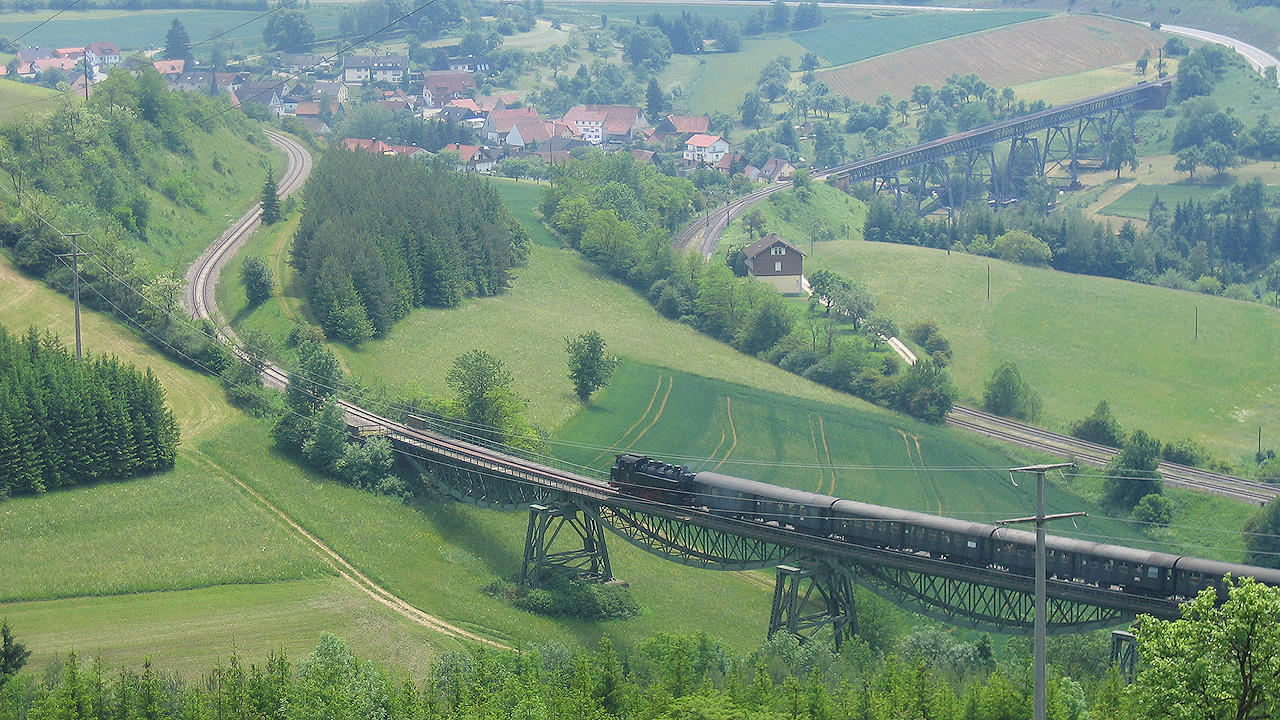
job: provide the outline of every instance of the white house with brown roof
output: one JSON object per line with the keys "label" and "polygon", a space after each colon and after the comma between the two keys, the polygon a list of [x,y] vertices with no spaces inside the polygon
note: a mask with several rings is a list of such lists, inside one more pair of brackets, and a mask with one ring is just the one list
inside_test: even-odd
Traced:
{"label": "white house with brown roof", "polygon": [[536,109],[529,107],[503,110],[495,110],[489,113],[480,131],[482,137],[491,143],[507,144],[507,138],[517,123],[534,123],[541,122]]}
{"label": "white house with brown roof", "polygon": [[572,108],[564,115],[560,122],[572,128],[576,136],[594,145],[609,143],[626,144],[645,127],[642,109],[634,106],[604,105],[580,105]]}
{"label": "white house with brown roof", "polygon": [[805,254],[792,244],[773,233],[769,233],[744,249],[749,274],[754,278],[770,285],[784,294],[798,295],[806,293],[806,283],[803,273],[803,259]]}
{"label": "white house with brown roof", "polygon": [[717,135],[703,134],[695,134],[686,141],[683,158],[686,163],[716,165],[729,150],[729,145],[724,139]]}
{"label": "white house with brown roof", "polygon": [[469,73],[457,71],[428,71],[423,74],[423,89],[422,94],[424,104],[430,107],[443,107],[452,100],[467,97],[468,92],[476,90],[477,85],[474,77]]}
{"label": "white house with brown roof", "polygon": [[409,70],[409,60],[408,56],[388,55],[383,56],[363,55],[350,55],[343,58],[343,80],[347,83],[356,83],[379,82],[400,83],[404,80]]}

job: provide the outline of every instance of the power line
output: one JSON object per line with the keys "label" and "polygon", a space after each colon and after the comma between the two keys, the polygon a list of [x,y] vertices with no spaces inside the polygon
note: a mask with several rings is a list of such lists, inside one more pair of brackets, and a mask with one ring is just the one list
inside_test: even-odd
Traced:
{"label": "power line", "polygon": [[55,19],[64,12],[76,6],[82,0],[74,0],[62,8],[10,41],[10,45],[15,45],[21,40],[33,32],[49,22]]}

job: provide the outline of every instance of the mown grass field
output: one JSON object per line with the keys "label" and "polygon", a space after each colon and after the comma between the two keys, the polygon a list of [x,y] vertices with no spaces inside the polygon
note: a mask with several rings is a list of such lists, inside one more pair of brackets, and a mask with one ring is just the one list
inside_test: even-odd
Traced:
{"label": "mown grass field", "polygon": [[422,667],[442,653],[462,647],[455,641],[421,627],[370,600],[367,595],[341,578],[330,577],[288,582],[228,586],[105,597],[81,597],[42,602],[21,602],[0,605],[0,614],[8,618],[16,634],[32,652],[27,667],[36,672],[63,661],[72,650],[82,658],[101,659],[107,667],[139,667],[148,660],[188,678],[203,677],[215,663],[225,663],[235,654],[245,663],[262,664],[269,653],[283,651],[290,659],[300,660],[313,650],[323,632],[340,635],[356,650],[386,667],[411,670]]}
{"label": "mown grass field", "polygon": [[[227,432],[200,444],[202,451],[225,458],[224,467],[245,477],[246,482],[380,584],[424,610],[454,624],[512,644],[547,642],[594,644],[604,633],[626,644],[662,631],[687,632],[704,629],[741,648],[754,647],[764,636],[772,587],[755,576],[699,570],[679,566],[651,555],[610,536],[608,540],[614,574],[628,582],[643,611],[639,618],[623,621],[552,620],[515,609],[482,593],[482,588],[496,578],[519,575],[528,513],[502,512],[472,507],[433,495],[417,498],[410,504],[348,488],[304,474],[273,452],[263,430],[245,426],[241,432]],[[709,593],[723,600],[711,605],[703,602]]]}
{"label": "mown grass field", "polygon": [[[71,9],[50,20],[48,9],[28,13],[16,12],[0,14],[0,34],[10,37],[26,34],[22,42],[27,46],[60,47],[81,46],[99,40],[110,40],[126,51],[164,47],[167,30],[176,17],[185,27],[194,45],[223,32],[222,39],[241,47],[260,45],[267,19],[260,10],[154,9],[144,10],[102,9],[83,11]],[[332,7],[300,7],[314,24],[317,37],[322,39],[334,36],[338,29],[339,9]],[[32,28],[46,20],[42,26]]]}
{"label": "mown grass field", "polygon": [[907,98],[915,85],[921,83],[939,87],[950,74],[976,73],[992,87],[1013,86],[1088,70],[1109,67],[1136,60],[1144,48],[1156,49],[1164,44],[1164,36],[1138,25],[1102,17],[1070,15],[1034,20],[903,50],[817,74],[835,91],[861,101],[873,101],[879,93],[888,93],[895,98]]}
{"label": "mown grass field", "polygon": [[[1134,186],[1117,199],[1101,209],[1099,214],[1125,218],[1146,220],[1152,202],[1158,197],[1165,206],[1172,212],[1175,205],[1190,200],[1205,201],[1229,189],[1219,184],[1203,183],[1179,183],[1166,185],[1140,184]],[[1273,185],[1270,190],[1276,190]]]}
{"label": "mown grass field", "polygon": [[831,20],[819,27],[790,34],[791,39],[820,56],[826,65],[842,65],[924,44],[1025,21],[1045,17],[1047,13],[1036,11],[1003,10],[987,12],[938,12],[913,14],[853,16]]}
{"label": "mown grass field", "polygon": [[0,602],[96,595],[115,595],[238,584],[255,584],[315,577],[333,573],[322,561],[201,459],[185,451],[173,471],[134,481],[103,484],[88,488],[6,500],[0,507],[5,532],[0,536]]}
{"label": "mown grass field", "polygon": [[735,115],[747,91],[751,90],[762,69],[782,54],[789,57],[796,68],[807,49],[785,35],[770,34],[743,38],[742,49],[734,53],[708,53],[699,57],[677,56],[671,65],[659,75],[659,82],[665,89],[678,85],[683,88],[683,95],[672,102],[678,110],[698,114],[720,111]]}
{"label": "mown grass field", "polygon": [[[1235,463],[1253,457],[1259,424],[1266,438],[1280,432],[1280,383],[1275,372],[1275,359],[1280,353],[1280,312],[1261,305],[1107,279],[1066,274],[963,254],[905,246],[839,240],[819,246],[808,268],[827,267],[861,279],[901,328],[928,317],[936,320],[956,352],[951,370],[961,392],[971,401],[981,396],[984,382],[999,363],[1011,359],[1045,400],[1043,426],[1063,430],[1105,398],[1125,429],[1142,428],[1165,440],[1193,436],[1222,458]],[[991,267],[991,301],[986,300],[986,272]],[[1193,325],[1198,307],[1200,337],[1195,339]]]}
{"label": "mown grass field", "polygon": [[[1050,105],[1057,105],[1082,99],[1091,96],[1131,86],[1145,80],[1150,81],[1158,78],[1153,60],[1145,75],[1136,73],[1134,62],[1127,62],[1110,67],[1087,70],[1057,77],[1053,77],[1013,86],[1017,98],[1030,102],[1041,100]],[[1167,72],[1176,73],[1177,58],[1168,58],[1166,62]]]}
{"label": "mown grass field", "polygon": [[[626,363],[608,389],[553,435],[555,453],[583,465],[604,469],[618,451],[640,452],[696,470],[710,470],[873,503],[985,522],[1022,513],[1034,504],[1033,484],[1010,485],[1006,469],[1013,460],[1007,449],[977,441],[953,430],[915,423],[904,417],[884,422],[822,403],[802,402],[761,391],[652,366]],[[1243,555],[1239,529],[1256,509],[1224,498],[1177,490],[1167,491],[1175,509],[1175,526],[1147,533],[1132,523],[1107,518],[1111,511],[1100,508],[1101,482],[1094,477],[1053,477],[1046,502],[1060,511],[1088,511],[1091,518],[1052,529],[1057,534],[1242,562]]]}

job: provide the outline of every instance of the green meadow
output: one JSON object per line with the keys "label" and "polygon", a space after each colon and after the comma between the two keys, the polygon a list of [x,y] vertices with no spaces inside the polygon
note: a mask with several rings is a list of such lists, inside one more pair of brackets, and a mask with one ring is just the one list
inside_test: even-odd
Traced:
{"label": "green meadow", "polygon": [[673,56],[673,63],[659,75],[659,81],[663,88],[681,87],[683,94],[673,99],[673,104],[683,111],[698,114],[720,111],[735,115],[745,93],[750,89],[762,70],[777,57],[784,55],[789,57],[796,68],[807,49],[786,35],[768,34],[744,37],[741,51],[733,53],[708,53],[698,56]]}
{"label": "green meadow", "polygon": [[[247,47],[259,45],[267,20],[263,12],[255,10],[167,9],[132,10],[120,9],[100,9],[80,12],[72,9],[52,18],[48,10],[0,13],[0,35],[15,37],[26,34],[22,41],[25,46],[59,47],[82,46],[95,41],[110,40],[126,51],[163,47],[167,31],[174,19],[178,19],[186,29],[199,56],[208,53],[208,46],[201,49],[200,45],[216,35],[236,46]],[[338,29],[339,9],[331,5],[302,8],[315,27],[317,38],[335,37]]]}
{"label": "green meadow", "polygon": [[0,80],[0,123],[25,116],[31,109],[53,104],[53,98],[60,96],[57,91],[36,85],[31,85],[11,80]]}
{"label": "green meadow", "polygon": [[[1191,200],[1203,202],[1229,189],[1225,186],[1212,183],[1199,183],[1183,182],[1175,184],[1154,185],[1139,184],[1099,210],[1099,214],[1145,221],[1148,217],[1150,206],[1158,196],[1171,213],[1176,205]],[[1273,192],[1277,188],[1270,186]]]}
{"label": "green meadow", "polygon": [[[950,369],[962,394],[970,403],[981,396],[984,382],[999,363],[1012,360],[1045,400],[1042,426],[1062,431],[1105,398],[1125,429],[1142,428],[1162,439],[1195,438],[1222,459],[1237,463],[1253,457],[1259,425],[1265,438],[1280,434],[1280,387],[1274,361],[1280,354],[1280,311],[1262,305],[1096,277],[1074,275],[959,253],[861,241],[840,241],[819,245],[808,267],[827,267],[857,278],[868,286],[880,306],[903,327],[924,319],[935,319],[956,354]],[[992,288],[987,299],[987,268]]]}
{"label": "green meadow", "polygon": [[[765,200],[754,204],[749,212],[759,209],[765,219],[764,233],[772,232],[794,244],[804,252],[811,253],[817,244],[813,241],[815,230],[825,228],[837,239],[862,239],[866,216],[865,204],[833,186],[823,183],[813,183],[811,197],[803,198],[793,190],[785,190],[773,193]],[[733,246],[745,246],[753,240],[743,225],[745,213],[734,219],[722,237],[720,247],[722,251]]]}
{"label": "green meadow", "polygon": [[932,42],[1048,16],[1048,12],[1017,10],[998,10],[987,12],[938,12],[882,16],[868,15],[834,19],[817,28],[791,33],[789,37],[805,48],[818,54],[824,61],[825,66],[842,65]]}

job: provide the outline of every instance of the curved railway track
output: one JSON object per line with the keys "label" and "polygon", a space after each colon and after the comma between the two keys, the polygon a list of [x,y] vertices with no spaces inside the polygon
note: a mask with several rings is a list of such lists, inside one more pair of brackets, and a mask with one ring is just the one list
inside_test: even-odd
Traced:
{"label": "curved railway track", "polygon": [[[256,204],[241,217],[191,265],[187,272],[183,304],[193,317],[212,321],[220,337],[234,344],[234,335],[229,330],[217,310],[215,293],[221,271],[260,222],[261,204]],[[288,165],[278,184],[278,194],[281,200],[300,188],[311,171],[312,157],[301,145],[288,137],[270,130],[263,130],[269,140],[286,153]]]}

